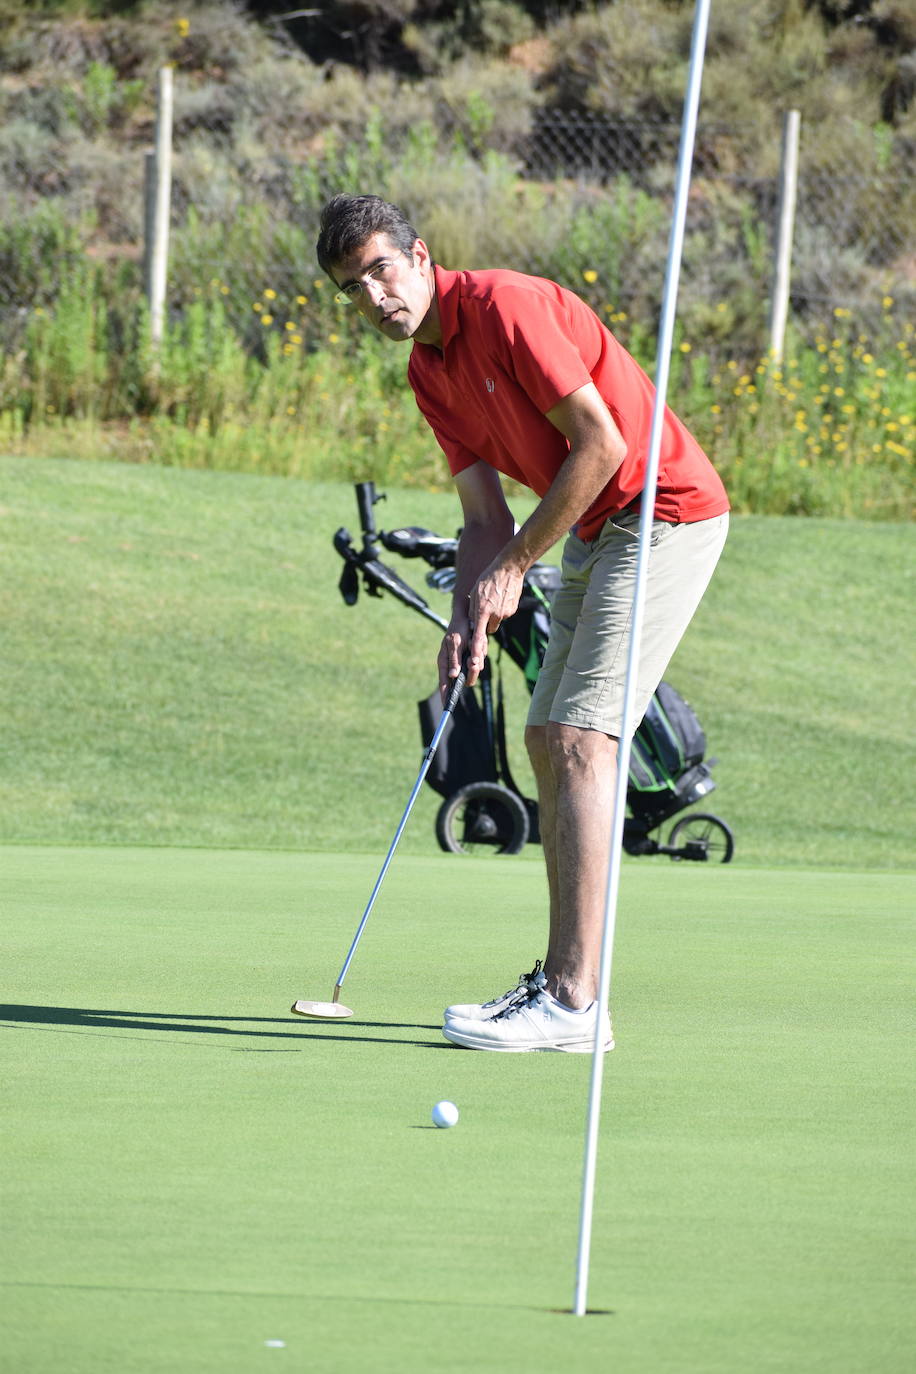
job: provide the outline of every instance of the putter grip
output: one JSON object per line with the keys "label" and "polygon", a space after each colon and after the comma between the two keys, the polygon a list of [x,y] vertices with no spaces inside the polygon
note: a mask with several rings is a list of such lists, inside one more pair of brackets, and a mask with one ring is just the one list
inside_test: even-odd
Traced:
{"label": "putter grip", "polygon": [[448,698],[444,707],[444,714],[450,714],[453,712],[463,690],[466,682],[466,668],[467,666],[466,659],[461,669],[454,681]]}

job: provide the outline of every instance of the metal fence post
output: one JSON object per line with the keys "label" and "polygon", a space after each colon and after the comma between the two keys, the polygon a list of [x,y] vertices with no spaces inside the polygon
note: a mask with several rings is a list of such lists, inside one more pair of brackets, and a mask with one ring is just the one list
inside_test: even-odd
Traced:
{"label": "metal fence post", "polygon": [[783,124],[778,219],[770,318],[770,352],[777,363],[782,361],[788,313],[791,273],[791,264],[797,185],[800,115],[799,110],[790,110],[785,114]]}
{"label": "metal fence post", "polygon": [[146,237],[146,285],[151,325],[151,339],[154,350],[159,349],[164,325],[168,254],[171,181],[173,86],[173,71],[171,67],[162,67],[158,77],[155,150],[151,167],[147,160],[146,195],[144,221]]}

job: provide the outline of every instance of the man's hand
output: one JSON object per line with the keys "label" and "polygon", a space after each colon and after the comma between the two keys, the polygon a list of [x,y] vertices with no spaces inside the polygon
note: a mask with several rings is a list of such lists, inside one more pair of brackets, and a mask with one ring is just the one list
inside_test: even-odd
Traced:
{"label": "man's hand", "polygon": [[438,659],[440,692],[445,700],[467,654],[467,685],[474,686],[483,669],[488,649],[488,636],[496,631],[502,622],[512,616],[518,608],[524,585],[524,572],[505,565],[500,556],[487,567],[468,595],[468,613],[462,617],[456,610],[443,640]]}
{"label": "man's hand", "polygon": [[484,572],[469,595],[469,620],[472,627],[468,651],[468,684],[473,686],[482,671],[487,652],[487,637],[496,631],[502,622],[513,615],[518,608],[523,589],[524,573],[516,569],[506,567],[500,559],[495,559]]}
{"label": "man's hand", "polygon": [[462,620],[453,616],[451,623],[443,639],[438,658],[439,688],[441,698],[444,704],[462,667],[462,661],[467,648],[470,635],[470,626],[467,619]]}
{"label": "man's hand", "polygon": [[496,632],[502,622],[512,616],[518,608],[524,584],[524,573],[504,567],[499,558],[488,566],[468,596],[468,613],[465,618],[455,613],[443,639],[438,658],[440,693],[444,701],[467,656],[467,685],[474,686],[483,670],[488,650],[488,636]]}

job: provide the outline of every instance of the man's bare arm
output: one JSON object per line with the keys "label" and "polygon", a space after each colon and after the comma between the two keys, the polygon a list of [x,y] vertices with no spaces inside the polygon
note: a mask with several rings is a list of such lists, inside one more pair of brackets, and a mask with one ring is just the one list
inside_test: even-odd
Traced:
{"label": "man's bare arm", "polygon": [[[480,461],[455,476],[455,483],[462,506],[463,528],[458,547],[451,619],[439,656],[440,690],[446,692],[450,680],[457,676],[470,636],[470,609],[471,599],[482,571],[496,559],[513,535],[515,523],[504,497],[499,474],[485,463]],[[476,680],[482,661],[471,679]]]}
{"label": "man's bare arm", "polygon": [[[566,436],[571,448],[549,489],[527,521],[492,556],[492,562],[481,566],[475,585],[469,587],[468,612],[472,629],[468,650],[468,683],[476,681],[486,656],[488,635],[517,610],[526,572],[545,553],[579,520],[620,466],[626,454],[626,443],[595,386],[590,383],[563,399],[546,416]],[[475,554],[486,550],[485,541],[475,545]],[[449,661],[449,676],[454,676],[458,670]],[[471,559],[467,560],[467,575],[472,576]],[[474,473],[483,465],[478,464],[467,471]]]}

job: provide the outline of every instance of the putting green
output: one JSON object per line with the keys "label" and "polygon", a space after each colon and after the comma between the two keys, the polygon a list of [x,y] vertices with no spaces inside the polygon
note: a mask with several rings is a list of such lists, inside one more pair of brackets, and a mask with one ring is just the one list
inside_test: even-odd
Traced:
{"label": "putting green", "polygon": [[[328,999],[380,863],[379,857],[265,852],[12,848],[3,850],[6,949],[2,1028],[7,1104],[2,1160],[3,1291],[0,1367],[9,1374],[242,1374],[279,1369],[335,1374],[608,1369],[617,1374],[907,1371],[913,1367],[911,1057],[904,1033],[911,1002],[914,876],[708,868],[645,859],[624,865],[612,999],[618,1049],[607,1059],[589,1295],[593,1316],[571,1318],[589,1057],[480,1055],[450,1048],[438,1033],[442,1005],[500,992],[541,952],[543,882],[537,856],[502,861],[401,857],[393,865],[344,988],[355,1019],[339,1023],[298,1022],[287,1013],[294,997]],[[456,1129],[434,1130],[429,1111],[444,1096],[462,1109]]]}

